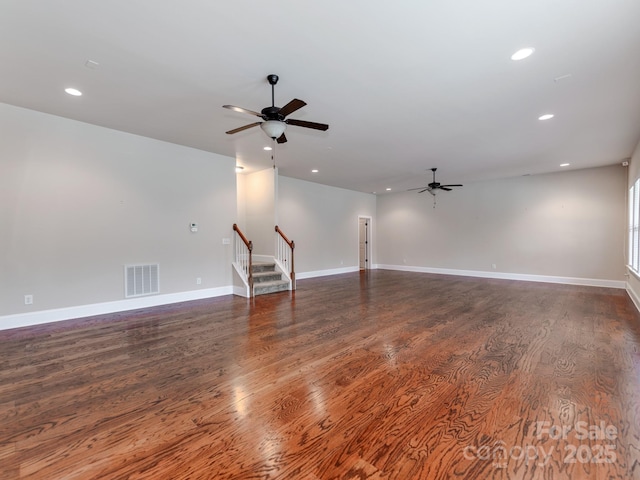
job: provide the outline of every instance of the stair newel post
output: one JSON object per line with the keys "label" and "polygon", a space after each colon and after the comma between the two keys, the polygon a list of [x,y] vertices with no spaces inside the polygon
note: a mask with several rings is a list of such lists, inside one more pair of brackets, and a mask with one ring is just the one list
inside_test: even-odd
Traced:
{"label": "stair newel post", "polygon": [[292,290],[296,289],[295,273],[294,264],[294,254],[295,242],[292,240],[290,244],[291,252],[291,266],[290,264],[291,270],[290,275],[292,286]]}
{"label": "stair newel post", "polygon": [[250,298],[254,296],[253,281],[253,273],[252,258],[252,254],[253,246],[252,241],[249,241],[248,246],[249,256],[248,277],[249,288],[250,294]]}

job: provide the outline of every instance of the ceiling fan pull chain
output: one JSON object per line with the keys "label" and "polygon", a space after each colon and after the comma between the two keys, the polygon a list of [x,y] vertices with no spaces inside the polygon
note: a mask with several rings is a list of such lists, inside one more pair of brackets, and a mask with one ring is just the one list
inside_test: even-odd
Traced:
{"label": "ceiling fan pull chain", "polygon": [[274,171],[276,169],[275,156],[276,143],[277,143],[275,138],[272,139],[273,143],[273,147],[271,151],[271,158],[273,163],[273,167]]}

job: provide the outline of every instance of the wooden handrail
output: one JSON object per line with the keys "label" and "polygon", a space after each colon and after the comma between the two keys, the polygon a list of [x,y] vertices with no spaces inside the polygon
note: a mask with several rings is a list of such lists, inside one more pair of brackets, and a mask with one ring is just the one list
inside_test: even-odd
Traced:
{"label": "wooden handrail", "polygon": [[278,232],[283,239],[289,246],[292,250],[293,249],[295,248],[295,244],[294,242],[289,240],[287,237],[277,225],[275,227],[275,231]]}
{"label": "wooden handrail", "polygon": [[290,278],[293,291],[296,289],[295,277],[294,258],[294,254],[295,244],[293,240],[289,240],[282,230],[276,225],[275,230],[289,247],[291,251]]}
{"label": "wooden handrail", "polygon": [[252,242],[248,240],[238,227],[237,224],[233,224],[233,230],[237,232],[240,237],[249,250],[250,251],[252,251],[253,245],[252,247]]}

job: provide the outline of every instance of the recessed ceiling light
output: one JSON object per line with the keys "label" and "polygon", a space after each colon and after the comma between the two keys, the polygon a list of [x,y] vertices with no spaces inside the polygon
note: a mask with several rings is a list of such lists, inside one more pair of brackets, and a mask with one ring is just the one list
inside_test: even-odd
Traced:
{"label": "recessed ceiling light", "polygon": [[390,188],[386,188],[386,191],[390,191],[393,189]]}
{"label": "recessed ceiling light", "polygon": [[74,88],[73,88],[70,87],[65,89],[65,92],[70,95],[75,96],[81,96],[82,94],[82,92]]}
{"label": "recessed ceiling light", "polygon": [[534,53],[535,49],[531,47],[527,47],[519,50],[514,53],[511,57],[512,60],[516,61],[524,59],[528,57]]}
{"label": "recessed ceiling light", "polygon": [[235,169],[236,173],[241,173],[243,171],[244,167],[240,166],[236,166]]}
{"label": "recessed ceiling light", "polygon": [[573,76],[570,74],[566,74],[554,78],[554,82],[558,83],[558,82],[569,79]]}
{"label": "recessed ceiling light", "polygon": [[85,67],[91,69],[96,69],[99,65],[99,63],[95,61],[91,60],[87,60],[85,63]]}
{"label": "recessed ceiling light", "polygon": [[318,169],[314,169],[310,171],[313,173],[317,173],[320,171]]}
{"label": "recessed ceiling light", "polygon": [[559,167],[566,167],[570,165],[569,163],[564,163],[559,165],[561,166]]}
{"label": "recessed ceiling light", "polygon": [[272,147],[266,146],[262,149],[266,151],[271,151],[272,149]]}
{"label": "recessed ceiling light", "polygon": [[552,119],[554,116],[554,114],[544,114],[537,118],[542,121]]}

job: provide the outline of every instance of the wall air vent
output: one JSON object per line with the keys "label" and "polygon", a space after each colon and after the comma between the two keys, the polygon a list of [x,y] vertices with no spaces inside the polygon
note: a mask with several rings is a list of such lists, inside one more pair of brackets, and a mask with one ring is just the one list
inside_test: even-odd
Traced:
{"label": "wall air vent", "polygon": [[159,293],[159,264],[150,264],[146,265],[125,265],[125,297],[128,298]]}

